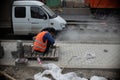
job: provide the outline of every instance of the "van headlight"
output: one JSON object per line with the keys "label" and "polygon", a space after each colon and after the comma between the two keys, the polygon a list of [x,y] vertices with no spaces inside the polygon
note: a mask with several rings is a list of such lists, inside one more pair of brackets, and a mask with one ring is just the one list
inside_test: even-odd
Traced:
{"label": "van headlight", "polygon": [[64,28],[67,26],[65,24],[61,24],[61,27]]}

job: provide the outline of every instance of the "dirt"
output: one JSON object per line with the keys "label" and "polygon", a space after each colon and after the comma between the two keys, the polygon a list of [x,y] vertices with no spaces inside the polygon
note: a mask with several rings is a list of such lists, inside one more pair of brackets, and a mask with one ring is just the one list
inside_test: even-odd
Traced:
{"label": "dirt", "polygon": [[[38,67],[34,68],[36,67],[32,68],[34,67],[22,67],[8,66],[0,66],[0,71],[3,71],[13,77],[17,80],[34,80],[34,75],[39,72],[43,72],[45,70],[43,69]],[[90,79],[90,77],[96,75],[97,76],[101,76],[107,78],[109,80],[119,80],[120,76],[119,78],[120,72],[120,70],[108,70],[98,69],[100,70],[96,69],[64,69],[63,71],[63,75],[65,73],[71,72],[75,72],[78,76],[83,77]]]}
{"label": "dirt", "polygon": [[77,73],[78,76],[83,77],[90,79],[91,76],[99,76],[107,78],[109,80],[120,80],[119,77],[120,79],[120,70],[114,70],[116,69],[111,70],[105,69],[66,69],[62,72],[66,73],[67,72],[73,72]]}
{"label": "dirt", "polygon": [[11,76],[17,80],[34,80],[34,74],[38,73],[39,72],[43,71],[43,69],[39,68],[35,68],[25,67],[21,67],[7,66],[1,66],[0,70],[1,68],[1,71],[3,71]]}

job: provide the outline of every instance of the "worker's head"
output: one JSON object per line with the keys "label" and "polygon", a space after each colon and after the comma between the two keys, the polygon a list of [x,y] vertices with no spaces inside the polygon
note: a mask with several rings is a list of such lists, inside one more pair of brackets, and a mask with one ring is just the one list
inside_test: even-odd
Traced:
{"label": "worker's head", "polygon": [[57,33],[56,32],[54,28],[48,28],[41,31],[49,31],[47,32],[51,33],[52,37],[53,36]]}

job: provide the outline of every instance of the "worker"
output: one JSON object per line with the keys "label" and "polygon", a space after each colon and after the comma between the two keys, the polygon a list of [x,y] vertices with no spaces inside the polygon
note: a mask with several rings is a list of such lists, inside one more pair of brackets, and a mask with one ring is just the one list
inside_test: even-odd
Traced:
{"label": "worker", "polygon": [[54,38],[53,37],[55,34],[55,30],[53,28],[49,28],[51,29],[41,31],[40,34],[39,32],[35,38],[33,46],[33,51],[39,52],[43,54],[44,55],[48,53],[49,52],[49,48],[53,46],[55,42]]}

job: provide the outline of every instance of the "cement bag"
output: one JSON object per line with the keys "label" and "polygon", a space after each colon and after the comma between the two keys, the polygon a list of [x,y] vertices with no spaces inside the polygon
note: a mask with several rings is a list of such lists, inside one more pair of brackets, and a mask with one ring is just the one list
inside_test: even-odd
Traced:
{"label": "cement bag", "polygon": [[50,70],[45,70],[41,75],[41,76],[48,75],[48,74],[52,76],[55,80],[58,80],[59,78],[59,76],[60,78],[62,74],[60,73],[56,73]]}
{"label": "cement bag", "polygon": [[74,72],[71,72],[61,75],[60,79],[57,80],[87,80],[89,79],[78,77],[77,74]]}
{"label": "cement bag", "polygon": [[46,77],[42,77],[41,75],[41,72],[40,72],[36,74],[35,73],[34,78],[36,80],[52,80]]}
{"label": "cement bag", "polygon": [[48,70],[50,70],[54,72],[55,72],[59,73],[57,72],[61,73],[62,69],[61,71],[61,68],[52,63],[48,63],[50,64],[43,64],[42,67]]}
{"label": "cement bag", "polygon": [[87,80],[89,79],[79,77],[75,77],[71,80]]}
{"label": "cement bag", "polygon": [[71,80],[75,77],[77,77],[76,73],[72,72],[71,72],[61,75],[61,80],[63,79],[67,80]]}
{"label": "cement bag", "polygon": [[52,63],[48,63],[50,64],[43,64],[42,67],[46,69],[48,69],[44,71],[41,75],[42,76],[47,75],[45,74],[50,74],[55,80],[60,79],[58,78],[62,75],[61,72],[62,71],[61,68]]}
{"label": "cement bag", "polygon": [[107,80],[107,79],[103,77],[93,76],[89,79],[92,80]]}

